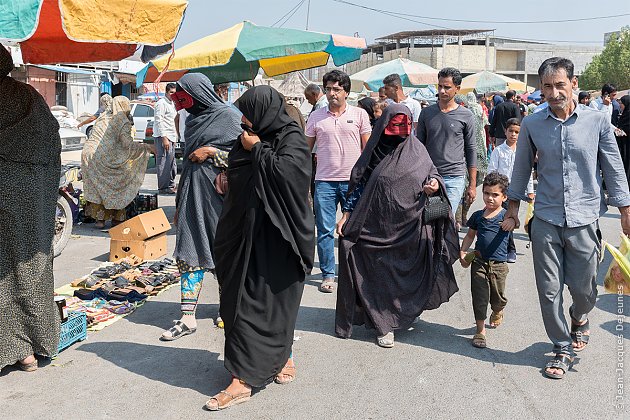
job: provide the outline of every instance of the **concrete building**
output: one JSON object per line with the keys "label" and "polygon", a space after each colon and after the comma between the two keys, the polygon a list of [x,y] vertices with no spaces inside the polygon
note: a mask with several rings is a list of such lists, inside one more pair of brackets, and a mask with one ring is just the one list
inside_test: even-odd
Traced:
{"label": "concrete building", "polygon": [[[523,40],[496,37],[493,30],[484,29],[464,30],[455,29],[437,30],[409,31],[400,32],[377,38],[376,43],[369,45],[364,51],[360,60],[346,65],[345,72],[352,74],[374,65],[400,57],[406,58],[429,65],[435,68],[452,67],[458,68],[465,75],[487,70],[498,73],[523,81],[530,86],[538,88],[539,82],[537,71],[541,63],[547,58],[555,56],[564,56],[574,61],[576,74],[580,75],[594,56],[603,50],[603,46],[561,45]],[[327,68],[322,68],[317,74],[319,80]]]}

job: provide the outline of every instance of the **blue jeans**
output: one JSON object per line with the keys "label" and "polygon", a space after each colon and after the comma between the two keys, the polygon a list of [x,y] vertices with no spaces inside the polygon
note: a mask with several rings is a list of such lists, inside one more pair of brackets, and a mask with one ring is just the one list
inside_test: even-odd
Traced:
{"label": "blue jeans", "polygon": [[453,213],[457,210],[465,190],[465,176],[444,176],[443,178],[446,189],[446,194],[449,200]]}
{"label": "blue jeans", "polygon": [[337,205],[344,206],[348,187],[348,181],[315,181],[315,186],[314,203],[317,232],[317,247],[321,271],[323,279],[335,277],[335,269],[336,265],[335,261],[334,234],[336,222]]}

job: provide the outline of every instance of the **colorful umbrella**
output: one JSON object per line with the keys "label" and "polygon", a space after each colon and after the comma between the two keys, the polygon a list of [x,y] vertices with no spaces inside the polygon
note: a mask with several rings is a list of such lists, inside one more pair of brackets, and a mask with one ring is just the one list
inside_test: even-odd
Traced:
{"label": "colorful umbrella", "polygon": [[358,72],[350,76],[352,84],[352,91],[360,92],[364,86],[372,91],[376,91],[383,86],[382,80],[389,74],[398,74],[401,78],[404,87],[423,87],[429,85],[433,85],[437,83],[438,70],[424,64],[416,62],[403,58],[400,58],[373,66]]}
{"label": "colorful umbrella", "polygon": [[480,94],[491,92],[505,92],[508,90],[514,90],[518,92],[527,92],[527,87],[524,82],[501,75],[487,71],[483,71],[468,76],[463,79],[460,90],[461,93],[473,92]]}
{"label": "colorful umbrella", "polygon": [[137,84],[155,81],[163,71],[160,81],[175,81],[188,71],[206,74],[214,83],[253,80],[261,67],[268,76],[273,76],[326,65],[331,56],[336,67],[359,59],[366,44],[363,38],[335,35],[292,29],[274,28],[258,26],[248,21],[244,21],[228,29],[208,36],[177,49],[172,56],[165,56],[150,63],[147,67],[137,74]]}
{"label": "colorful umbrella", "polygon": [[91,62],[102,61],[116,61],[133,55],[141,44],[145,45],[144,58],[150,59],[158,53],[165,53],[176,37],[187,5],[187,0],[13,0],[0,2],[0,41],[19,44],[24,62],[34,64]]}

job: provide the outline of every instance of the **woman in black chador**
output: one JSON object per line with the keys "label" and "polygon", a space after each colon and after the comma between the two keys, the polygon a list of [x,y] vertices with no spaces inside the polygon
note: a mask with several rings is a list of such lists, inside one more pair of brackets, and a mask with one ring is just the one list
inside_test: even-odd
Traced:
{"label": "woman in black chador", "polygon": [[290,383],[295,377],[295,366],[291,357],[294,328],[303,290],[306,271],[312,267],[314,247],[314,222],[308,199],[311,171],[311,154],[303,133],[293,119],[286,113],[284,101],[276,90],[268,86],[259,86],[246,91],[237,102],[246,128],[230,153],[228,164],[228,178],[229,190],[219,222],[215,241],[216,273],[221,288],[220,313],[225,323],[225,367],[233,376],[229,386],[209,400],[205,406],[210,410],[218,410],[249,400],[252,387],[260,387],[273,380],[279,383]]}
{"label": "woman in black chador", "polygon": [[412,122],[410,111],[403,105],[393,104],[387,107],[377,122],[366,146],[352,171],[343,217],[336,227],[340,235],[339,248],[339,280],[336,311],[336,334],[344,339],[351,336],[352,326],[364,324],[376,330],[378,346],[391,348],[394,344],[394,330],[406,328],[425,310],[437,308],[458,290],[452,266],[459,256],[459,242],[452,214],[447,217],[427,223],[422,222],[426,197],[445,187],[425,148],[411,132]]}

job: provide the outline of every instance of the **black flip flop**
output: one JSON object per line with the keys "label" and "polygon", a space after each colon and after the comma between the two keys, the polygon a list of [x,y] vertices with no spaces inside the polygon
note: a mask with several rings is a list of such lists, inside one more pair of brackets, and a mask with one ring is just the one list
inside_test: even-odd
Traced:
{"label": "black flip flop", "polygon": [[192,334],[196,332],[196,328],[189,328],[187,325],[180,321],[177,321],[173,327],[172,327],[167,331],[171,333],[171,337],[162,335],[160,339],[164,341],[173,341],[178,339],[186,335]]}

